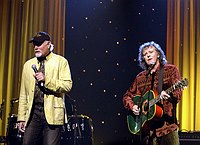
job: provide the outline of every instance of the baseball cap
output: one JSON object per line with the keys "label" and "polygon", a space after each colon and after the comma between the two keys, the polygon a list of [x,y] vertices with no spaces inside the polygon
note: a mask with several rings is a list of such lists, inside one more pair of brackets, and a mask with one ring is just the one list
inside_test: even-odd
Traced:
{"label": "baseball cap", "polygon": [[33,43],[34,45],[39,46],[46,40],[46,41],[50,41],[51,39],[49,34],[45,32],[38,32],[30,41],[29,39],[29,43]]}

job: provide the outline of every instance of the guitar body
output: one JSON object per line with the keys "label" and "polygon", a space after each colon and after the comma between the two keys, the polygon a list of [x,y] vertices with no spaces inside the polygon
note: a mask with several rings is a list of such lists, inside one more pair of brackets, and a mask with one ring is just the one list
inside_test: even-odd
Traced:
{"label": "guitar body", "polygon": [[[153,105],[149,108],[148,105],[148,100],[152,100],[156,98],[154,97],[157,96],[157,93],[151,90],[147,92],[146,92],[142,98],[142,102],[141,119],[139,115],[135,115],[132,111],[129,112],[127,116],[127,121],[128,127],[131,133],[135,134],[139,133],[139,132],[141,128],[146,129],[144,128],[149,128],[151,121],[155,121],[160,119],[162,117],[163,113],[163,111],[161,107],[155,104]],[[141,101],[140,100],[141,96],[136,96],[132,99],[134,103],[135,104],[139,104],[137,103]]]}

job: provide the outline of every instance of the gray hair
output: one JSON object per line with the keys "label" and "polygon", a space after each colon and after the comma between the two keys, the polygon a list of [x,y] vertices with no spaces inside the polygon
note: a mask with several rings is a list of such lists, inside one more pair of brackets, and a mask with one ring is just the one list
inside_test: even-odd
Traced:
{"label": "gray hair", "polygon": [[54,48],[54,46],[51,42],[49,50],[52,52]]}
{"label": "gray hair", "polygon": [[163,51],[159,45],[160,44],[158,44],[153,41],[149,42],[147,42],[141,45],[140,45],[139,49],[138,58],[139,66],[143,69],[147,69],[148,67],[143,57],[143,49],[150,46],[154,46],[155,47],[157,52],[158,52],[160,57],[159,58],[160,63],[163,65],[165,65],[167,62],[166,57]]}

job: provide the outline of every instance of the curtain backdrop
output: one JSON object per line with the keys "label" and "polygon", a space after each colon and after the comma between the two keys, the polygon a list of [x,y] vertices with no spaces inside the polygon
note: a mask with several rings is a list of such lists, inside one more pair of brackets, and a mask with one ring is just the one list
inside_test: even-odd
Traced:
{"label": "curtain backdrop", "polygon": [[66,4],[66,0],[0,0],[0,102],[1,106],[0,115],[0,136],[5,135],[8,121],[8,115],[11,113],[17,113],[17,99],[19,94],[20,86],[21,75],[22,69],[24,62],[34,56],[33,45],[27,42],[39,31],[44,31],[48,32],[51,36],[54,47],[54,52],[64,56],[64,52],[65,26]]}
{"label": "curtain backdrop", "polygon": [[167,33],[167,57],[170,63],[176,64],[180,71],[183,78],[189,78],[189,86],[183,91],[183,95],[182,100],[179,104],[178,109],[178,117],[180,124],[180,129],[184,131],[200,131],[200,104],[199,106],[200,100],[200,56],[200,40],[200,0],[168,0]]}

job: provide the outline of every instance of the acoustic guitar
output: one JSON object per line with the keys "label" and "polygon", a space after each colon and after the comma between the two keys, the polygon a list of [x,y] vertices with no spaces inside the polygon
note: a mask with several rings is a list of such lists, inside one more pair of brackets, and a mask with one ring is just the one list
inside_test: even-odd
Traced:
{"label": "acoustic guitar", "polygon": [[[150,125],[152,121],[157,121],[162,117],[163,113],[163,111],[161,107],[155,104],[157,103],[162,99],[155,91],[149,90],[151,91],[147,91],[141,99],[141,97],[140,95],[133,97],[132,102],[133,100],[134,104],[139,104],[137,103],[141,102],[141,119],[139,115],[136,115],[131,111],[130,110],[127,116],[127,122],[129,130],[131,133],[135,134],[139,133],[140,129],[144,127],[147,128],[149,123]],[[170,87],[166,90],[165,90],[167,94],[170,94],[172,92],[177,89],[183,89],[188,86],[188,81],[186,78],[177,82]],[[148,101],[149,100],[151,101]]]}

